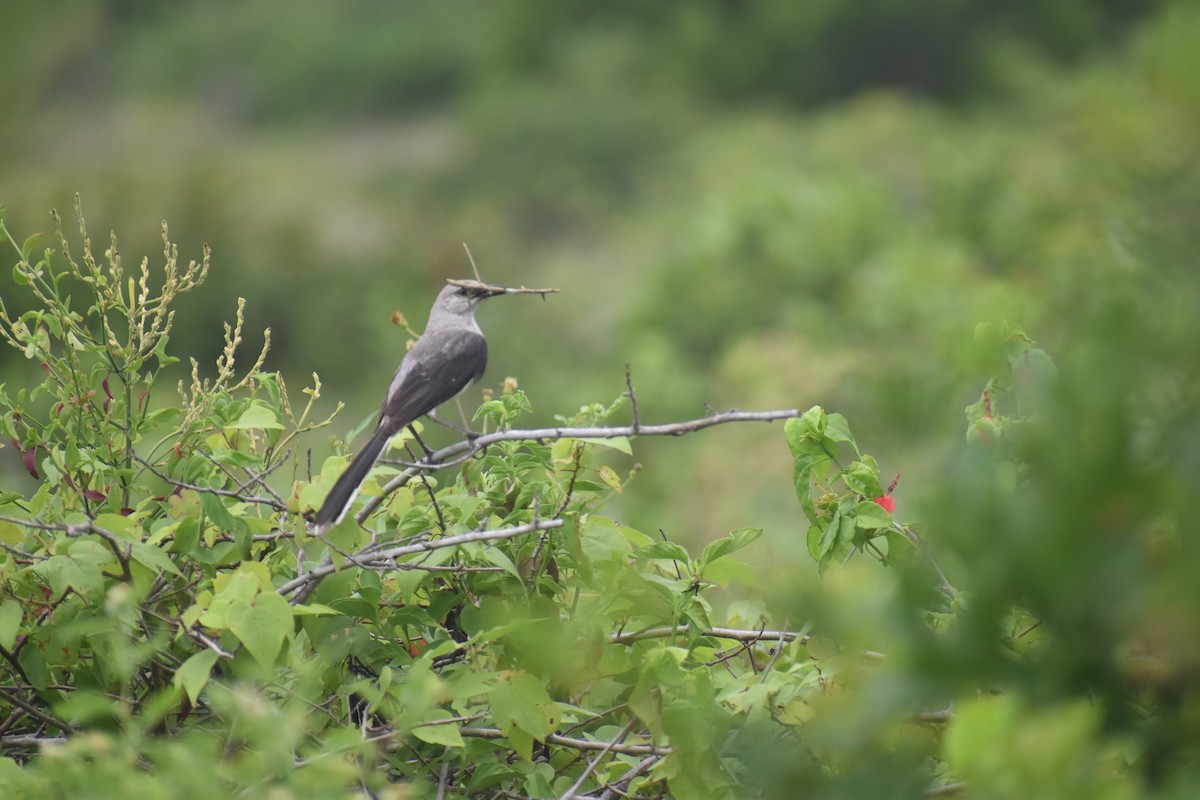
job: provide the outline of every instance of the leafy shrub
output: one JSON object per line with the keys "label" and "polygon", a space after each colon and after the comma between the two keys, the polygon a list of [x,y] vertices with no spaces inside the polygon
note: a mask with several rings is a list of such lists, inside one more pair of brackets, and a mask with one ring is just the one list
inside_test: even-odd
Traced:
{"label": "leafy shrub", "polygon": [[[37,303],[24,312],[0,305],[2,335],[45,370],[41,384],[0,393],[4,432],[38,487],[31,497],[8,491],[0,499],[0,653],[8,667],[0,689],[4,715],[0,783],[14,796],[236,795],[244,791],[319,798],[406,783],[417,793],[556,795],[615,787],[641,794],[704,797],[732,795],[744,777],[723,749],[748,718],[771,723],[784,735],[805,718],[805,696],[818,690],[818,672],[795,631],[767,631],[762,613],[731,617],[741,629],[718,628],[708,596],[715,586],[751,576],[734,555],[760,534],[746,528],[709,544],[699,557],[607,518],[600,507],[627,484],[597,452],[630,453],[630,436],[687,431],[755,415],[720,415],[675,426],[600,427],[634,395],[607,407],[587,407],[557,430],[513,431],[530,404],[518,390],[485,402],[478,414],[488,433],[424,458],[442,473],[404,464],[377,468],[358,517],[315,539],[304,521],[343,466],[331,457],[316,477],[300,473],[296,437],[328,422],[307,417],[321,385],[314,379],[303,408],[294,407],[282,376],[262,371],[268,347],[244,370],[237,367],[244,319],[240,305],[213,378],[203,380],[197,363],[175,402],[163,397],[158,373],[167,364],[175,301],[206,278],[209,255],[183,266],[163,227],[164,266],[127,269],[115,239],[97,256],[80,215],[81,256],[58,226],[59,251],[34,259],[37,236],[19,246],[16,280]],[[290,488],[277,493],[271,477],[291,469]]]}
{"label": "leafy shrub", "polygon": [[[34,302],[26,311],[0,301],[0,335],[45,373],[33,388],[0,386],[0,420],[14,461],[39,481],[33,493],[0,493],[0,788],[11,797],[351,797],[734,797],[905,797],[962,793],[983,797],[1186,797],[1200,784],[1194,723],[1198,607],[1188,488],[1195,483],[1196,336],[1185,318],[1155,315],[1196,295],[1195,278],[1180,270],[1171,281],[1097,283],[1080,335],[1054,361],[1020,329],[996,321],[976,328],[978,360],[988,375],[966,413],[960,460],[919,510],[931,535],[900,519],[913,513],[836,411],[728,412],[661,426],[641,423],[634,385],[611,405],[590,405],[551,428],[519,430],[531,403],[514,385],[485,401],[474,418],[483,431],[432,453],[405,435],[364,487],[356,517],[315,538],[305,521],[345,463],[331,456],[314,475],[302,466],[301,436],[330,422],[309,417],[322,386],[315,378],[297,407],[280,375],[264,371],[267,347],[240,369],[241,305],[211,377],[195,363],[176,400],[162,395],[175,302],[207,276],[208,256],[182,266],[163,226],[163,268],[126,267],[114,237],[98,258],[80,217],[81,254],[58,226],[58,249],[35,259],[36,236],[19,246],[14,278]],[[761,544],[758,528],[737,529],[693,552],[622,524],[605,507],[635,489],[617,469],[640,436],[689,434],[720,423],[783,420],[804,543],[816,569],[767,582],[738,557]],[[718,590],[737,583],[746,590],[719,612]]]}

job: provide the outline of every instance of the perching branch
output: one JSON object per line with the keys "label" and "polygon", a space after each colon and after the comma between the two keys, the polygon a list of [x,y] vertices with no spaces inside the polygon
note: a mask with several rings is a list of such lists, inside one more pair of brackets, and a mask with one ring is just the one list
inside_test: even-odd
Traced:
{"label": "perching branch", "polygon": [[720,424],[757,421],[768,422],[800,417],[802,412],[796,409],[787,409],[759,412],[741,412],[734,410],[712,414],[705,417],[677,423],[646,425],[639,422],[625,426],[558,427],[518,430],[504,430],[478,436],[450,445],[417,462],[389,461],[384,458],[383,463],[398,463],[405,467],[404,471],[390,481],[379,495],[369,498],[355,517],[361,522],[371,515],[384,499],[406,484],[420,472],[454,466],[464,462],[489,445],[504,441],[577,439],[602,439],[643,436],[680,436]]}

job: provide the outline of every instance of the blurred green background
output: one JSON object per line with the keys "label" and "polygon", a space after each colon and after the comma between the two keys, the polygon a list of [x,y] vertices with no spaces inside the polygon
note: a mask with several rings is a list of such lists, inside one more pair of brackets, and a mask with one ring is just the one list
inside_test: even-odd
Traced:
{"label": "blurred green background", "polygon": [[[405,344],[388,316],[401,309],[419,330],[442,279],[468,274],[467,241],[487,280],[562,288],[547,302],[521,297],[491,304],[479,315],[492,344],[487,386],[517,375],[541,423],[620,394],[629,362],[647,423],[679,420],[717,410],[822,406],[843,412],[887,476],[901,471],[900,518],[939,484],[963,439],[963,407],[977,398],[988,373],[971,340],[975,323],[1004,317],[1022,326],[1056,357],[1096,332],[1099,297],[1125,286],[1172,283],[1177,342],[1189,341],[1194,287],[1200,204],[1200,17],[1193,3],[1078,0],[990,2],[877,0],[519,3],[221,0],[7,1],[0,22],[0,200],[17,235],[49,229],[46,209],[68,210],[78,191],[97,242],[115,228],[126,260],[159,253],[158,222],[165,218],[186,257],[212,244],[214,265],[207,286],[188,298],[171,345],[211,366],[238,295],[248,298],[248,352],[270,326],[275,346],[268,362],[297,390],[317,371],[327,409],[346,400],[335,435],[372,416]],[[616,504],[618,517],[685,541],[703,541],[742,524],[768,527],[767,549],[786,556],[803,551],[803,525],[790,488],[790,460],[778,425],[719,429],[680,440],[640,442],[635,455],[647,468]],[[3,352],[0,363],[11,385],[29,368],[17,353]],[[310,442],[317,465],[331,450],[325,433]],[[5,483],[23,480],[11,458],[3,466]],[[15,298],[6,273],[0,291]]]}

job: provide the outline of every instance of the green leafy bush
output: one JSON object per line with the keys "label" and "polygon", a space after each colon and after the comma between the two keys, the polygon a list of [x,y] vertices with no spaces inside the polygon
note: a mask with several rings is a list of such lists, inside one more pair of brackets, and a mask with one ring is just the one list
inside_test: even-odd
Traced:
{"label": "green leafy bush", "polygon": [[282,376],[263,371],[266,346],[247,370],[237,367],[243,315],[240,305],[212,379],[202,379],[199,364],[174,400],[160,387],[177,299],[206,278],[209,256],[183,267],[163,228],[164,265],[126,268],[114,237],[98,258],[80,216],[81,256],[59,226],[59,249],[35,258],[36,236],[20,246],[14,277],[35,302],[28,311],[0,305],[0,332],[46,373],[34,388],[2,387],[0,409],[11,452],[40,483],[31,497],[7,491],[0,500],[0,654],[8,668],[3,679],[0,778],[8,796],[170,796],[266,793],[300,797],[348,796],[360,784],[385,793],[399,783],[418,793],[556,795],[605,789],[689,797],[733,796],[746,777],[724,749],[748,718],[771,722],[782,734],[801,722],[818,674],[795,631],[765,631],[765,615],[730,616],[741,628],[720,628],[708,596],[716,586],[753,578],[735,556],[761,533],[749,528],[710,543],[699,556],[602,515],[602,505],[627,484],[600,453],[629,454],[631,436],[686,432],[721,422],[794,415],[719,415],[674,426],[600,426],[628,402],[586,408],[556,430],[514,431],[530,403],[515,390],[480,407],[485,434],[422,458],[443,471],[401,463],[377,468],[358,517],[315,539],[304,522],[342,466],[331,457],[316,477],[300,473],[296,437],[327,422],[307,420],[321,385],[314,380],[304,408],[294,409]]}
{"label": "green leafy bush", "polygon": [[[957,462],[921,506],[906,506],[839,412],[727,412],[661,426],[642,423],[633,382],[614,403],[589,405],[551,428],[521,429],[531,401],[513,386],[486,400],[474,416],[481,432],[430,453],[404,435],[365,485],[355,517],[314,538],[306,521],[345,463],[334,455],[309,474],[301,436],[330,422],[309,418],[322,386],[315,378],[297,407],[280,375],[264,371],[268,347],[239,367],[244,315],[240,304],[209,378],[197,362],[174,396],[162,386],[177,300],[207,277],[209,255],[183,266],[163,227],[163,266],[126,267],[114,236],[98,257],[80,217],[81,253],[58,226],[56,249],[35,257],[36,236],[18,245],[14,278],[30,308],[0,300],[0,335],[44,372],[34,387],[0,386],[5,454],[38,481],[34,491],[0,493],[0,787],[6,797],[352,797],[740,797],[905,797],[962,793],[982,797],[1187,797],[1200,785],[1194,715],[1200,631],[1188,488],[1195,483],[1196,338],[1188,321],[1152,313],[1196,296],[1195,279],[1096,282],[1091,320],[1054,360],[1020,329],[998,321],[976,327],[979,399],[967,406]],[[816,568],[768,581],[743,559],[765,544],[757,528],[738,528],[696,550],[622,524],[610,510],[637,489],[627,460],[642,437],[688,435],[721,423],[785,420],[779,442],[791,451],[798,535]]]}

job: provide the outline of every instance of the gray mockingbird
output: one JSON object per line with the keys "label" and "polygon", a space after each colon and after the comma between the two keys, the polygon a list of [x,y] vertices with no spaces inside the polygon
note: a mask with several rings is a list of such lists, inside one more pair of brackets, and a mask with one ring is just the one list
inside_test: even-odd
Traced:
{"label": "gray mockingbird", "polygon": [[502,294],[529,293],[545,294],[556,289],[539,290],[488,285],[476,280],[452,280],[441,290],[433,305],[425,330],[402,360],[382,404],[376,428],[370,439],[334,484],[314,519],[314,533],[319,535],[342,520],[365,479],[391,437],[455,396],[484,373],[487,360],[487,343],[474,317],[475,309],[486,298]]}

